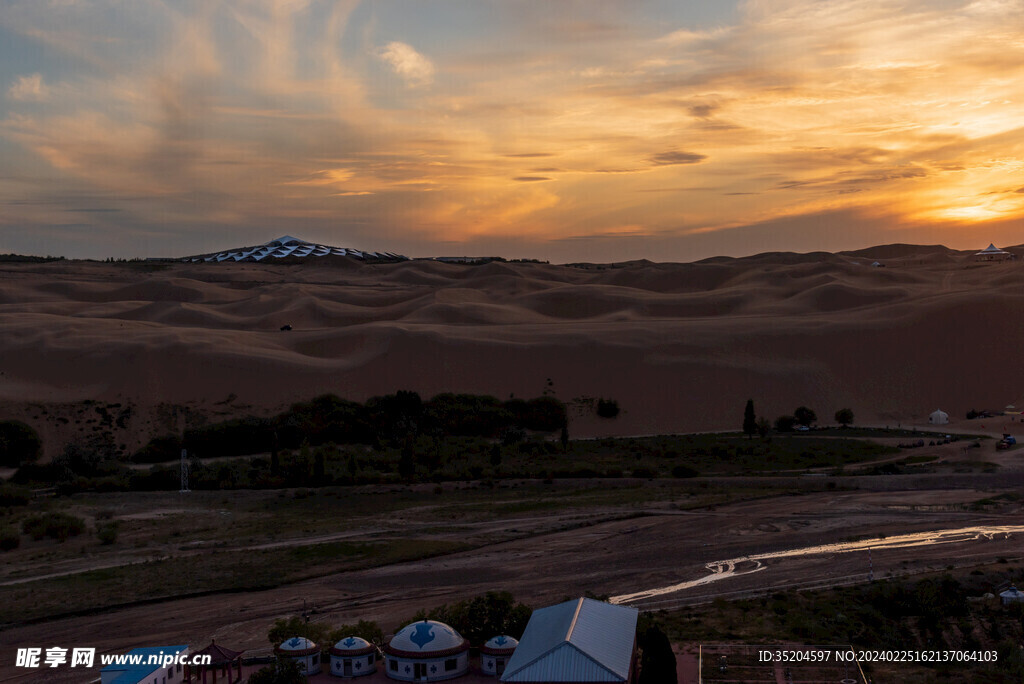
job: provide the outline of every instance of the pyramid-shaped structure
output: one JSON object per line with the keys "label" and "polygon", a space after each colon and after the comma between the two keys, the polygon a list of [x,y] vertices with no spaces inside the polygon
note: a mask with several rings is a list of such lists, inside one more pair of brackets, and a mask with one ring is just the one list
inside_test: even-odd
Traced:
{"label": "pyramid-shaped structure", "polygon": [[379,252],[332,246],[311,242],[287,235],[260,245],[238,248],[211,253],[182,257],[180,261],[193,263],[204,262],[272,262],[282,260],[289,262],[307,260],[314,260],[325,257],[343,257],[362,261],[391,262],[408,260],[409,258],[392,252]]}

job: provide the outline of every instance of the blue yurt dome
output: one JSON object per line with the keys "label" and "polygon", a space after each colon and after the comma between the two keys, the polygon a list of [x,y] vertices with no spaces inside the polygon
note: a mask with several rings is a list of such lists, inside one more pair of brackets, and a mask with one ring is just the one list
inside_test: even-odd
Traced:
{"label": "blue yurt dome", "polygon": [[467,641],[456,630],[444,623],[431,620],[423,620],[406,626],[397,632],[389,643],[386,650],[390,653],[398,655],[421,656],[436,656],[461,652],[467,650],[469,646]]}
{"label": "blue yurt dome", "polygon": [[509,654],[515,650],[519,642],[515,638],[505,635],[501,635],[489,639],[480,649],[482,653],[497,655]]}
{"label": "blue yurt dome", "polygon": [[374,647],[370,642],[360,637],[350,636],[346,638],[338,641],[334,645],[330,650],[332,655],[349,656],[361,655],[375,651]]}
{"label": "blue yurt dome", "polygon": [[281,643],[275,650],[282,655],[293,656],[301,656],[316,652],[319,648],[315,643],[303,637],[294,637]]}

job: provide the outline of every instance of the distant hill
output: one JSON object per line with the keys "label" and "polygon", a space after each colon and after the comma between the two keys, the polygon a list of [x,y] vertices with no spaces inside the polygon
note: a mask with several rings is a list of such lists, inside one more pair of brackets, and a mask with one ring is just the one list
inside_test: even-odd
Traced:
{"label": "distant hill", "polygon": [[918,245],[899,243],[875,246],[857,250],[837,252],[841,255],[874,259],[900,259],[910,257],[940,254],[945,255],[956,255],[960,253],[942,245]]}
{"label": "distant hill", "polygon": [[66,257],[44,256],[23,255],[10,253],[8,254],[0,254],[0,263],[44,263],[65,260]]}

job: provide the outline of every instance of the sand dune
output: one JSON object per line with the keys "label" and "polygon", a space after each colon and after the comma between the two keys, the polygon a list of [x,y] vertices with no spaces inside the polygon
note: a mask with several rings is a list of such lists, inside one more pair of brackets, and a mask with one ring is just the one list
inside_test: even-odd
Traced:
{"label": "sand dune", "polygon": [[[187,403],[206,417],[268,412],[327,391],[357,400],[397,390],[481,392],[503,397],[540,395],[550,378],[558,398],[576,402],[571,429],[577,435],[737,428],[748,396],[769,419],[805,403],[827,418],[840,407],[852,407],[860,422],[917,423],[938,406],[958,417],[970,408],[1001,407],[1019,397],[1024,262],[976,263],[970,255],[935,246],[890,245],[840,254],[766,254],[745,258],[716,258],[690,264],[629,263],[581,268],[540,264],[493,263],[474,266],[424,261],[352,265],[171,264],[167,265],[86,263],[4,264],[0,271],[0,415],[27,420],[58,444],[92,429],[89,423],[61,422],[69,408],[87,400],[134,406],[124,439],[133,443],[169,426],[158,416],[162,403]],[[582,398],[615,397],[625,411],[615,421],[602,421],[584,409]]]}

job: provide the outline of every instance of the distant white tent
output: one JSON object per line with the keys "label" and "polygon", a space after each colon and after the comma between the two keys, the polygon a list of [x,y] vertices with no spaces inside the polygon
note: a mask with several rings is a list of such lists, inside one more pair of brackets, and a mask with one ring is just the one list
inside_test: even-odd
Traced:
{"label": "distant white tent", "polygon": [[989,260],[987,261],[1001,260],[1012,257],[1011,253],[995,247],[993,242],[988,247],[983,250],[976,253],[975,256],[978,260]]}
{"label": "distant white tent", "polygon": [[929,423],[936,425],[943,425],[948,424],[949,420],[948,414],[939,409],[938,409],[929,415]]}

